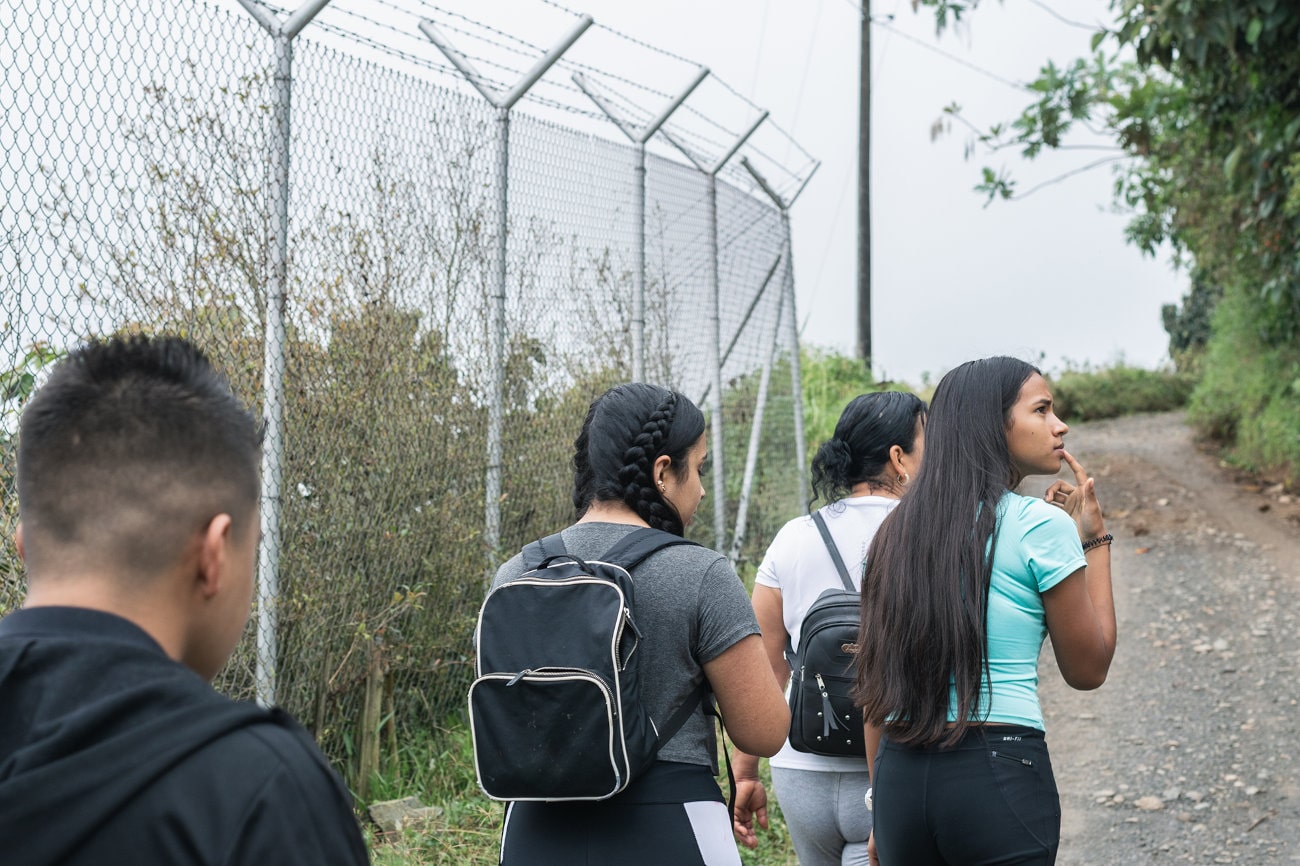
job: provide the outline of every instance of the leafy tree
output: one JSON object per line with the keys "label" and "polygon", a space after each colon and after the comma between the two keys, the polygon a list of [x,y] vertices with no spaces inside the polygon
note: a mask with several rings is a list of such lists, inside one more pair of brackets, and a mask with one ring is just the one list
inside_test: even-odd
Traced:
{"label": "leafy tree", "polygon": [[[1093,55],[1060,68],[1047,63],[1031,86],[1036,98],[1014,121],[986,131],[979,140],[990,148],[1013,147],[1029,158],[1060,145],[1075,126],[1101,124],[1126,155],[1116,173],[1116,199],[1132,210],[1127,239],[1149,254],[1165,243],[1195,269],[1193,289],[1181,313],[1166,315],[1175,349],[1192,344],[1218,289],[1231,310],[1215,312],[1207,341],[1203,380],[1192,400],[1192,416],[1206,432],[1221,436],[1239,460],[1247,464],[1283,466],[1293,479],[1300,466],[1300,422],[1276,420],[1300,418],[1300,392],[1290,386],[1300,375],[1300,110],[1300,5],[1283,0],[1112,0],[1113,24],[1093,36]],[[992,199],[1016,196],[1015,180],[986,167],[978,189]],[[933,10],[940,27],[972,10],[979,1],[917,0]],[[1248,400],[1233,381],[1260,381]]]}
{"label": "leafy tree", "polygon": [[1194,270],[1192,274],[1191,289],[1183,296],[1181,305],[1171,304],[1163,305],[1161,312],[1164,329],[1169,335],[1169,353],[1180,370],[1194,369],[1210,338],[1213,314],[1218,301],[1222,296],[1222,289],[1208,280],[1202,272]]}

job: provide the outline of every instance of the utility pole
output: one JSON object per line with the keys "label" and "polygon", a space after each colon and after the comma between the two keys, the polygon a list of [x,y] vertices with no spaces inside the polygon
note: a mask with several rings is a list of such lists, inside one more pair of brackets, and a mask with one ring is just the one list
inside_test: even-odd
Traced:
{"label": "utility pole", "polygon": [[870,49],[871,29],[870,0],[860,0],[862,7],[860,57],[860,105],[858,159],[859,163],[858,178],[858,224],[857,255],[858,297],[857,337],[858,355],[865,365],[868,375],[872,375],[871,270],[870,157],[871,54]]}

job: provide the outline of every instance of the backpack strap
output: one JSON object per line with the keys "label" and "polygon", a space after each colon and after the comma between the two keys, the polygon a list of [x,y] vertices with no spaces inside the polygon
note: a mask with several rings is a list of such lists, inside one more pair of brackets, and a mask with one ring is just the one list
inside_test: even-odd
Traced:
{"label": "backpack strap", "polygon": [[693,545],[697,543],[662,530],[645,527],[641,527],[627,534],[607,550],[600,558],[603,561],[619,565],[629,572],[652,554],[663,548],[676,545]]}
{"label": "backpack strap", "polygon": [[710,684],[705,677],[687,697],[668,720],[659,733],[656,753],[676,734],[697,708],[702,706],[703,712],[716,720],[723,739],[723,752],[729,784],[728,812],[733,814],[736,782],[730,758],[730,751],[727,747],[725,724],[713,698]]}
{"label": "backpack strap", "polygon": [[853,584],[846,566],[837,549],[822,515],[819,510],[812,512],[811,516],[834,563],[845,589],[850,592],[857,591]]}
{"label": "backpack strap", "polygon": [[522,551],[523,564],[526,571],[538,568],[547,559],[557,556],[568,555],[561,533],[557,532],[525,546]]}
{"label": "backpack strap", "polygon": [[727,804],[728,813],[734,815],[734,806],[737,787],[736,779],[730,757],[730,750],[727,743],[727,733],[724,720],[716,703],[711,696],[706,695],[704,706],[704,712],[717,720],[718,729],[722,739],[722,750],[725,762],[729,786]]}
{"label": "backpack strap", "polygon": [[666,744],[681,728],[694,712],[703,702],[707,705],[705,711],[708,715],[708,708],[707,704],[711,689],[707,679],[702,679],[700,683],[683,701],[669,718],[665,724],[658,732],[658,749]]}

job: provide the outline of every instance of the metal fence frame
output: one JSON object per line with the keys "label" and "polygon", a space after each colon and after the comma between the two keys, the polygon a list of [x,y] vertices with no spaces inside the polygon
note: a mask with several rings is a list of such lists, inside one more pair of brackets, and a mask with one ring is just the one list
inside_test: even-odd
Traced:
{"label": "metal fence frame", "polygon": [[[763,279],[732,332],[723,334],[721,261],[726,244],[719,237],[719,176],[768,117],[765,110],[715,155],[704,155],[665,126],[710,74],[700,66],[690,81],[639,124],[603,96],[597,75],[574,73],[571,80],[631,143],[609,145],[627,149],[634,225],[632,310],[627,323],[632,345],[631,368],[634,380],[647,376],[647,224],[647,144],[657,133],[676,147],[706,184],[702,205],[707,228],[707,249],[700,263],[708,314],[707,378],[693,398],[709,405],[713,442],[713,543],[737,561],[744,541],[772,375],[779,356],[789,358],[799,503],[807,502],[807,488],[789,208],[813,173],[809,171],[796,191],[781,198],[746,158],[738,161],[755,180],[755,193],[739,188],[736,174],[728,179],[728,196],[749,196],[751,205],[769,206],[759,196],[769,198],[779,217],[782,238]],[[294,113],[294,45],[332,0],[309,0],[283,18],[257,0],[237,0],[272,41],[270,196],[261,394],[266,430],[262,469],[262,540],[258,556],[255,697],[266,706],[282,701],[278,671],[281,602],[282,512],[285,497],[287,304],[291,301],[294,252],[291,230],[292,151],[297,117]],[[503,464],[504,391],[507,385],[506,321],[509,284],[511,111],[594,22],[584,15],[507,91],[493,85],[430,19],[419,23],[420,32],[495,109],[492,289],[488,329],[491,378],[488,384],[486,452],[484,456],[483,547],[488,568],[502,558],[501,515]],[[729,501],[724,413],[724,368],[742,337],[762,358],[740,489],[734,501]],[[756,337],[751,317],[761,300],[776,309],[775,319]],[[728,543],[727,516],[734,504],[735,520]],[[729,226],[732,235],[744,234],[744,227]]]}

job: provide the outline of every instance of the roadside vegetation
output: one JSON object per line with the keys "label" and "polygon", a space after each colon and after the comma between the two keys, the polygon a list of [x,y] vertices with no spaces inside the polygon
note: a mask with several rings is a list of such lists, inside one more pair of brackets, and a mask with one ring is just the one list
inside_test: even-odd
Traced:
{"label": "roadside vegetation", "polygon": [[[991,158],[1012,149],[1027,159],[1078,145],[1072,134],[1080,128],[1101,132],[1113,141],[1113,153],[1093,164],[1113,169],[1116,206],[1130,215],[1126,240],[1149,256],[1171,251],[1190,276],[1190,290],[1181,305],[1165,308],[1165,322],[1178,368],[1198,374],[1187,416],[1198,435],[1239,468],[1278,479],[1293,488],[1300,479],[1300,120],[1295,83],[1300,76],[1300,5],[1279,0],[1114,0],[1109,20],[1092,35],[1090,54],[1063,64],[1046,60],[1028,88],[1030,102],[1018,117],[983,128],[971,150]],[[977,189],[990,200],[1014,200],[1027,194],[1007,172],[986,165]],[[977,10],[981,0],[917,0],[932,11],[940,31]],[[949,113],[970,124],[954,104]]]}

